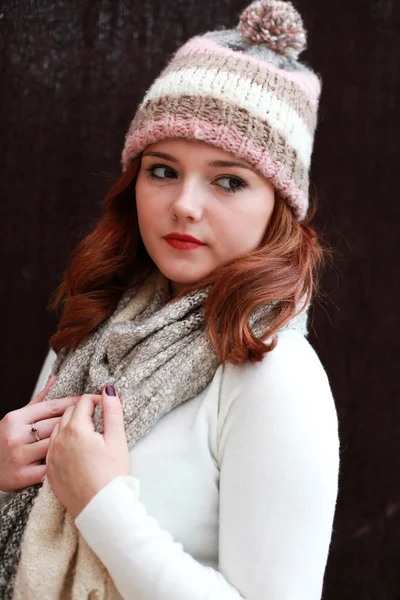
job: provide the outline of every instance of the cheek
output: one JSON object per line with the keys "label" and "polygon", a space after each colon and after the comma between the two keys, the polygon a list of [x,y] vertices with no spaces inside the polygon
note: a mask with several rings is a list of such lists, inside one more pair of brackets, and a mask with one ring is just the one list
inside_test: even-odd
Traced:
{"label": "cheek", "polygon": [[140,202],[141,201],[137,201],[136,204],[138,218],[139,226],[141,229],[146,222],[148,218],[148,215],[146,210],[146,206],[145,204]]}
{"label": "cheek", "polygon": [[143,234],[146,228],[145,226],[146,216],[144,208],[140,202],[136,200],[136,205],[138,220],[139,231],[140,231],[142,237],[143,239]]}
{"label": "cheek", "polygon": [[236,255],[251,251],[259,245],[264,236],[265,231],[272,212],[273,206],[265,206],[265,202],[261,203],[255,203],[251,210],[249,210],[249,204],[254,199],[250,199],[243,207],[239,207],[223,217],[216,220],[217,227],[214,231],[217,236],[218,244],[220,251],[230,258]]}
{"label": "cheek", "polygon": [[152,195],[145,192],[139,188],[136,192],[136,205],[138,217],[139,228],[143,234],[150,228],[154,227],[154,224],[157,223],[157,218],[158,214],[157,205]]}

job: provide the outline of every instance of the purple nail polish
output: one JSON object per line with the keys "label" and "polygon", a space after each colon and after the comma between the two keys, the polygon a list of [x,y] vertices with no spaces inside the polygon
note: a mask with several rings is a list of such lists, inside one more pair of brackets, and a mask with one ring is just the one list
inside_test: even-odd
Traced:
{"label": "purple nail polish", "polygon": [[116,394],[115,387],[112,385],[107,385],[105,389],[106,394],[109,396],[116,396]]}

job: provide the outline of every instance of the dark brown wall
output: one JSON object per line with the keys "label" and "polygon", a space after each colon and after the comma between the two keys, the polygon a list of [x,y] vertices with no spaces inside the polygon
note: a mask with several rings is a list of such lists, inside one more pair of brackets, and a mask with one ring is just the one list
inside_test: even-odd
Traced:
{"label": "dark brown wall", "polygon": [[[323,77],[324,83],[311,177],[320,202],[317,224],[337,253],[333,267],[328,270],[322,284],[329,298],[314,309],[310,339],[328,372],[338,408],[342,450],[340,492],[326,579],[324,600],[394,600],[400,597],[398,562],[400,553],[400,438],[398,381],[399,349],[399,196],[398,187],[400,140],[400,5],[398,0],[296,0],[309,32],[309,48],[303,56]],[[171,54],[185,39],[221,25],[234,26],[246,1],[176,0],[118,1],[107,0],[25,1],[4,2],[0,10],[1,90],[0,130],[2,155],[1,200],[2,295],[1,416],[28,401],[46,353],[49,338],[56,328],[56,317],[46,308],[64,269],[71,250],[97,216],[102,199],[120,171],[119,160],[125,133],[138,103]]]}

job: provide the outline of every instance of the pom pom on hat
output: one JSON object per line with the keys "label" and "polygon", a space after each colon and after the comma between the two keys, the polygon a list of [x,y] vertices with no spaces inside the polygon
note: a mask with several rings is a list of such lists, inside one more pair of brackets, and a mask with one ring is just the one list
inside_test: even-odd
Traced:
{"label": "pom pom on hat", "polygon": [[265,44],[272,50],[292,59],[297,59],[299,55],[306,47],[306,32],[300,15],[294,7],[291,2],[279,0],[257,0],[249,5],[241,14],[238,27],[242,36],[252,44]]}

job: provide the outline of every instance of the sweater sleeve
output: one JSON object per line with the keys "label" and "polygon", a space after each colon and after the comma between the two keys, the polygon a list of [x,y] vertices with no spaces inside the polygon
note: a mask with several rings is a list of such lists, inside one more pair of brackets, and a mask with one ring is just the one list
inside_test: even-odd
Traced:
{"label": "sweater sleeve", "polygon": [[198,562],[149,514],[139,499],[139,481],[131,476],[116,478],[96,494],[75,520],[78,529],[108,570],[121,596],[126,600],[134,597],[143,600],[320,600],[323,577],[329,547],[337,490],[338,460],[337,417],[330,388],[324,369],[310,344],[298,332],[280,332],[278,347],[259,363],[229,367],[221,395],[223,420],[219,441],[220,485],[219,562],[218,570]]}
{"label": "sweater sleeve", "polygon": [[239,366],[234,378],[228,378],[229,386],[225,393],[232,397],[222,430],[220,448],[220,568],[248,600],[320,600],[331,535],[338,488],[339,446],[337,415],[327,375],[314,349],[299,332],[288,330],[278,333],[278,346],[259,363]]}
{"label": "sweater sleeve", "polygon": [[221,572],[199,563],[189,553],[185,552],[181,543],[175,541],[169,532],[161,528],[157,519],[148,515],[146,508],[139,500],[140,482],[133,476],[122,476],[114,479],[96,494],[75,520],[75,524],[88,544],[106,567],[116,587],[124,600],[135,598],[139,600],[240,600],[242,596]]}

